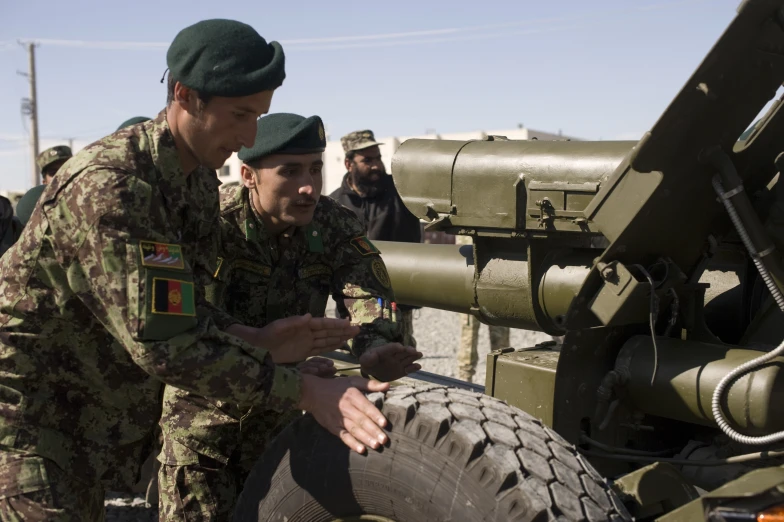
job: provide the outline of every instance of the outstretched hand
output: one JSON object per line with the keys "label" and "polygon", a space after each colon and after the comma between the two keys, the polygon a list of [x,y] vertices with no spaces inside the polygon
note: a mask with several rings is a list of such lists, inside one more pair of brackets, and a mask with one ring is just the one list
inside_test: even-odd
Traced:
{"label": "outstretched hand", "polygon": [[359,332],[359,326],[351,326],[349,320],[332,318],[316,317],[307,314],[303,316],[292,316],[274,321],[262,328],[254,328],[241,325],[231,325],[226,332],[241,338],[249,343],[267,350],[276,364],[301,362],[313,356],[338,349],[343,343],[352,338]]}
{"label": "outstretched hand", "polygon": [[368,447],[375,449],[388,442],[388,437],[383,429],[387,422],[382,413],[363,395],[362,391],[369,392],[385,391],[389,389],[389,384],[357,377],[323,379],[309,375],[302,375],[302,398],[298,407],[311,413],[317,422],[331,433],[338,436],[350,448],[360,454],[364,453]]}
{"label": "outstretched hand", "polygon": [[301,373],[306,374],[313,375],[324,378],[334,376],[337,371],[332,360],[320,357],[313,357],[298,364],[297,367]]}
{"label": "outstretched hand", "polygon": [[417,352],[415,348],[397,343],[390,343],[369,349],[359,358],[359,362],[364,372],[381,381],[387,382],[398,379],[421,369],[421,365],[414,362],[422,357],[422,352]]}

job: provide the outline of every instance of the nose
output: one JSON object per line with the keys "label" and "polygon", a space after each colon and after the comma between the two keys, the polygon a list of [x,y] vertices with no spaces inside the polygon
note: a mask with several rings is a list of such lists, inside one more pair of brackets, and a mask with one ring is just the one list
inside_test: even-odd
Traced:
{"label": "nose", "polygon": [[299,194],[304,195],[313,195],[314,191],[314,188],[312,182],[308,182],[300,186],[299,190]]}

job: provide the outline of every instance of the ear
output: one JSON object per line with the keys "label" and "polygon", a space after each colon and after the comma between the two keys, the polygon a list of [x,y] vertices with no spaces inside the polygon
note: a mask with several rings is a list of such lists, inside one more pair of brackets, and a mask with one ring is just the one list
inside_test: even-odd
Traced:
{"label": "ear", "polygon": [[344,165],[346,169],[346,171],[350,171],[351,161],[350,159],[346,158],[344,160]]}
{"label": "ear", "polygon": [[177,81],[174,88],[174,101],[184,109],[188,109],[191,103],[195,98],[195,93],[189,88]]}
{"label": "ear", "polygon": [[255,172],[248,165],[243,163],[241,166],[240,175],[243,184],[246,188],[250,189],[254,189],[256,186],[256,179]]}

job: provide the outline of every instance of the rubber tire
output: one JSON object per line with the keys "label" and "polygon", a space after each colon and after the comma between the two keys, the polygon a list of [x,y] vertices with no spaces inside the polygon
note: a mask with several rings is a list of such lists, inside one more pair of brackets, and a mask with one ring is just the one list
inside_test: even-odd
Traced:
{"label": "rubber tire", "polygon": [[362,455],[350,451],[340,440],[319,426],[311,416],[305,416],[283,431],[252,470],[237,504],[234,521],[320,522],[364,515],[382,516],[399,522],[434,521],[608,521],[632,520],[615,493],[573,446],[533,417],[494,398],[464,390],[426,384],[418,387],[403,386],[367,396],[387,416],[390,441],[385,448]]}

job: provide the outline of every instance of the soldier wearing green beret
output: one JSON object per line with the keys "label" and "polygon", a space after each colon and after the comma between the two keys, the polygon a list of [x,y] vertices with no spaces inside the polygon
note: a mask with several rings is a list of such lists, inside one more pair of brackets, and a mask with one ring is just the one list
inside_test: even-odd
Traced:
{"label": "soldier wearing green beret", "polygon": [[137,116],[129,119],[123,122],[116,130],[120,130],[126,127],[152,120],[148,117]]}
{"label": "soldier wearing green beret", "polygon": [[159,419],[164,383],[247,408],[314,411],[314,417],[332,433],[362,425],[359,442],[373,448],[386,441],[383,416],[358,390],[384,390],[389,385],[362,379],[323,379],[275,364],[299,360],[341,344],[359,331],[345,321],[304,316],[281,319],[261,328],[248,327],[204,300],[204,287],[215,271],[220,232],[217,169],[233,152],[255,143],[257,118],[268,112],[273,92],[285,79],[283,51],[276,42],[267,43],[251,26],[230,20],[206,20],[184,29],[176,36],[167,53],[170,76],[167,105],[152,122],[127,127],[88,146],[67,162],[45,191],[18,241],[0,259],[0,520],[55,521],[104,520],[104,489],[126,490],[137,481],[142,460],[150,451],[154,427]]}
{"label": "soldier wearing green beret", "polygon": [[[262,327],[279,318],[309,313],[322,318],[330,295],[334,298],[340,311],[362,330],[349,344],[364,372],[384,381],[394,380],[420,368],[415,362],[423,354],[401,344],[400,314],[390,307],[394,297],[387,271],[377,249],[364,235],[364,228],[354,214],[328,197],[320,197],[325,139],[322,119],[278,112],[259,119],[255,144],[240,151],[242,184],[221,188],[222,243],[219,265],[207,293],[209,300],[248,326]],[[292,416],[261,408],[248,411],[238,406],[208,399],[167,385],[161,424],[163,435],[159,481],[159,515],[161,522],[230,520],[236,499],[254,462],[262,455],[269,437],[289,422]],[[331,361],[324,360],[327,364],[315,371],[334,372]]]}
{"label": "soldier wearing green beret", "polygon": [[16,214],[23,226],[29,221],[41,195],[45,189],[47,185],[39,185],[32,188],[24,194],[17,204],[16,210]]}
{"label": "soldier wearing green beret", "polygon": [[69,146],[59,145],[45,150],[38,155],[36,159],[36,163],[41,173],[43,184],[50,183],[55,174],[66,161],[72,157],[72,152]]}

